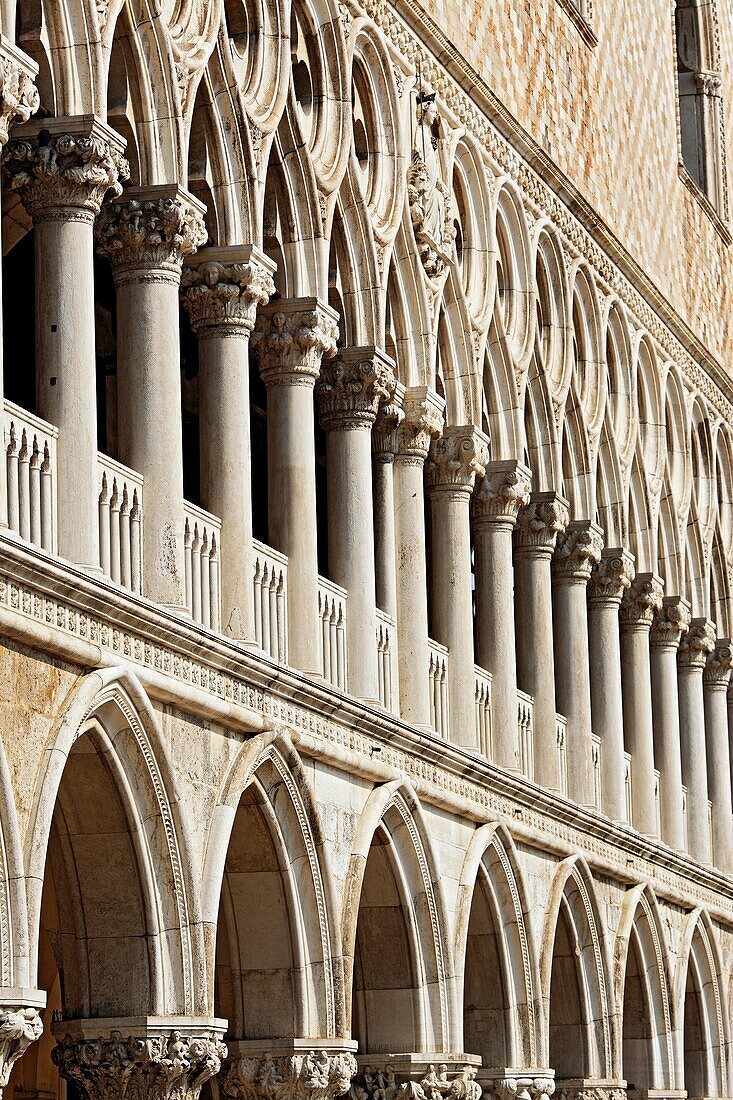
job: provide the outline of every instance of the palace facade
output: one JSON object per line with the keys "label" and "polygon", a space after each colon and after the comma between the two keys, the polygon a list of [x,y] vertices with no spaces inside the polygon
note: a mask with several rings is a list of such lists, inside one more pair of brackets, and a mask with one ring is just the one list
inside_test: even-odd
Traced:
{"label": "palace facade", "polygon": [[703,1100],[733,1096],[733,823],[730,734],[733,729],[733,261],[727,164],[732,163],[733,13],[719,0],[305,0],[0,0],[0,143],[2,147],[2,442],[0,465],[0,1085],[9,1100],[542,1100]]}

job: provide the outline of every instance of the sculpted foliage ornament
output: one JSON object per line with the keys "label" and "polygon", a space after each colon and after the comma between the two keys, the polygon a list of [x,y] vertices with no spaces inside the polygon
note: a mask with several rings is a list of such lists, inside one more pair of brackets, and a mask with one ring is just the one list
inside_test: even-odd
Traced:
{"label": "sculpted foliage ornament", "polygon": [[618,604],[630,589],[634,578],[634,559],[632,555],[622,549],[604,551],[599,562],[593,566],[588,584],[588,594],[590,599],[600,602],[610,601]]}
{"label": "sculpted foliage ornament", "polygon": [[456,1073],[450,1073],[447,1064],[430,1065],[426,1074],[419,1082],[408,1079],[400,1083],[397,1078],[394,1066],[389,1063],[383,1067],[365,1066],[354,1078],[351,1089],[351,1100],[418,1100],[444,1100],[449,1097],[459,1100],[481,1100],[482,1088],[476,1080],[476,1067],[468,1065],[464,1066]]}
{"label": "sculpted foliage ornament", "polygon": [[496,1078],[492,1084],[492,1090],[498,1100],[540,1100],[544,1097],[551,1097],[555,1091],[555,1083],[552,1078],[532,1077],[524,1077],[510,1078]]}
{"label": "sculpted foliage ornament", "polygon": [[108,139],[112,132],[96,124],[88,133],[51,133],[47,130],[40,130],[36,137],[13,140],[6,145],[2,158],[4,183],[9,189],[18,192],[25,207],[35,220],[53,216],[60,208],[80,208],[89,217],[99,214],[102,202],[108,191],[117,197],[122,191],[122,182],[129,178],[129,166],[121,151],[121,142],[118,146]]}
{"label": "sculpted foliage ornament", "polygon": [[398,426],[398,454],[410,463],[422,465],[428,453],[431,441],[438,438],[443,431],[445,415],[445,401],[434,391],[426,387],[415,387],[407,390],[403,401],[404,417]]}
{"label": "sculpted foliage ornament", "polygon": [[77,1039],[67,1036],[59,1040],[51,1056],[62,1077],[76,1083],[91,1100],[188,1100],[197,1100],[201,1086],[219,1072],[227,1048],[221,1041],[207,1037],[183,1037],[179,1031],[172,1031],[169,1036],[124,1037],[120,1032],[113,1032],[108,1039]]}
{"label": "sculpted foliage ornament", "polygon": [[254,327],[258,307],[267,303],[275,290],[272,273],[256,260],[226,264],[216,259],[210,259],[198,264],[184,267],[181,281],[184,303],[188,311],[193,331],[200,335],[209,330],[221,328],[251,332]]}
{"label": "sculpted foliage ornament", "polygon": [[31,1007],[0,1009],[0,1089],[4,1089],[8,1084],[11,1072],[15,1063],[32,1043],[39,1039],[43,1031],[43,1021],[37,1009]]}
{"label": "sculpted foliage ornament", "polygon": [[167,188],[129,191],[122,201],[106,204],[96,225],[95,233],[99,249],[110,261],[116,278],[140,269],[165,270],[179,277],[184,256],[194,252],[204,244],[207,236],[202,215],[202,205],[180,189]]}
{"label": "sculpted foliage ornament", "polygon": [[690,621],[690,605],[686,600],[672,596],[663,598],[661,607],[656,611],[650,634],[651,643],[658,646],[677,647],[683,634],[689,629]]}
{"label": "sculpted foliage ornament", "polygon": [[472,513],[475,521],[514,525],[521,509],[529,503],[531,483],[531,471],[519,462],[510,460],[489,463],[486,468],[485,476],[474,494],[472,502]]}
{"label": "sculpted foliage ornament", "polygon": [[489,439],[480,431],[472,427],[456,427],[450,426],[445,429],[442,437],[432,442],[426,466],[428,487],[438,491],[445,489],[464,489],[471,492],[476,476],[482,477],[489,458]]}
{"label": "sculpted foliage ornament", "polygon": [[224,1078],[223,1091],[235,1100],[333,1100],[349,1092],[352,1078],[357,1071],[356,1059],[348,1051],[331,1054],[324,1050],[317,1052],[313,1050],[307,1053],[276,1057],[269,1053],[260,1058],[241,1057],[232,1061]]}
{"label": "sculpted foliage ornament", "polygon": [[653,573],[644,573],[636,576],[624,595],[622,599],[620,611],[622,623],[627,627],[636,627],[647,629],[651,627],[656,612],[661,608],[664,589],[661,579]]}
{"label": "sculpted foliage ornament", "polygon": [[590,580],[592,567],[600,562],[603,545],[602,531],[595,523],[578,521],[573,521],[568,527],[562,539],[558,539],[558,545],[553,558],[553,570],[556,577],[566,580]]}
{"label": "sculpted foliage ornament", "polygon": [[374,422],[380,404],[389,404],[395,392],[395,382],[391,362],[374,349],[351,348],[322,363],[315,390],[321,422],[325,431],[362,425],[370,425]]}
{"label": "sculpted foliage ornament", "polygon": [[733,664],[733,651],[731,647],[731,639],[717,639],[713,650],[707,660],[704,675],[704,681],[708,686],[727,688],[730,681]]}
{"label": "sculpted foliage ornament", "polygon": [[688,630],[681,640],[678,650],[678,663],[684,667],[704,669],[708,656],[715,648],[715,632],[711,622],[704,618],[697,618],[691,620]]}
{"label": "sculpted foliage ornament", "polygon": [[332,309],[315,299],[296,299],[285,302],[281,301],[271,302],[269,307],[259,313],[251,341],[252,347],[258,350],[260,373],[266,385],[291,384],[298,382],[310,385],[319,373],[322,358],[332,357],[336,351],[338,332],[338,317]]}
{"label": "sculpted foliage ornament", "polygon": [[567,501],[553,493],[535,494],[527,505],[519,512],[515,536],[515,547],[518,553],[523,553],[542,550],[551,553],[555,546],[557,538],[565,529],[569,521],[569,511]]}
{"label": "sculpted foliage ornament", "polygon": [[38,90],[25,65],[8,53],[3,53],[0,62],[0,145],[4,145],[8,141],[9,131],[14,124],[26,122],[38,109],[40,102]]}

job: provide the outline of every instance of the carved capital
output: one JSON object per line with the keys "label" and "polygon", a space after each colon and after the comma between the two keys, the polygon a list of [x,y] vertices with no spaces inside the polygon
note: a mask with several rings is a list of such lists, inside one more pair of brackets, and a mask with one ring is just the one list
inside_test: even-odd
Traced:
{"label": "carved capital", "polygon": [[394,365],[391,359],[378,349],[373,347],[354,347],[342,349],[334,358],[323,362],[315,388],[316,401],[322,426],[326,431],[345,430],[356,427],[369,427],[374,423],[380,405],[389,405],[395,393]]}
{"label": "carved capital", "polygon": [[483,477],[489,457],[489,438],[481,431],[471,426],[447,426],[440,438],[432,442],[426,466],[427,484],[432,491],[454,490],[472,491],[476,477]]}
{"label": "carved capital", "polygon": [[209,1036],[185,1036],[175,1029],[167,1035],[145,1033],[124,1036],[120,1031],[113,1031],[108,1038],[80,1038],[67,1035],[59,1038],[51,1056],[62,1077],[77,1084],[91,1100],[197,1100],[202,1085],[219,1072],[227,1048],[219,1039]]}
{"label": "carved capital", "polygon": [[695,85],[698,93],[708,97],[721,97],[722,82],[721,77],[718,73],[709,71],[702,71],[694,74]]}
{"label": "carved capital", "polygon": [[531,473],[523,464],[513,460],[491,462],[486,465],[485,474],[472,499],[472,516],[475,524],[501,524],[513,526],[521,509],[527,505],[530,499]]}
{"label": "carved capital", "polygon": [[555,1081],[550,1077],[517,1076],[513,1077],[496,1078],[491,1083],[491,1090],[499,1100],[540,1100],[551,1097],[555,1090]]}
{"label": "carved capital", "polygon": [[706,662],[704,673],[704,683],[710,687],[718,687],[726,691],[730,681],[733,664],[733,651],[730,638],[716,639],[714,647]]}
{"label": "carved capital", "polygon": [[224,1093],[233,1100],[333,1100],[348,1093],[358,1068],[355,1057],[348,1051],[330,1052],[318,1049],[274,1057],[271,1053],[233,1058],[228,1064],[222,1086]]}
{"label": "carved capital", "polygon": [[37,1008],[21,1006],[0,1007],[0,1091],[7,1086],[14,1065],[32,1043],[39,1039],[43,1031],[43,1021]]}
{"label": "carved capital", "polygon": [[194,252],[206,242],[206,231],[203,220],[204,206],[192,195],[174,184],[147,188],[130,188],[120,200],[106,204],[94,230],[99,251],[110,260],[117,285],[149,278],[152,272],[179,282],[184,257]]}
{"label": "carved capital", "polygon": [[[481,1100],[483,1089],[476,1079],[477,1073],[477,1067],[473,1065],[462,1065],[457,1072],[449,1072],[445,1063],[436,1070],[436,1066],[431,1064],[426,1075],[420,1082],[419,1087],[426,1100],[444,1100],[447,1096],[457,1100]],[[409,1092],[405,1089],[405,1097],[410,1096]]]}
{"label": "carved capital", "polygon": [[338,334],[338,316],[331,307],[314,298],[284,300],[278,299],[271,302],[259,312],[250,344],[258,351],[260,373],[266,385],[313,385],[321,366],[322,358],[330,358],[335,354]]}
{"label": "carved capital", "polygon": [[615,603],[617,608],[625,595],[631,587],[634,576],[634,556],[622,548],[603,549],[600,561],[593,566],[588,584],[588,595],[590,600],[599,603]]}
{"label": "carved capital", "polygon": [[592,521],[571,521],[562,537],[558,539],[557,547],[553,559],[553,576],[559,582],[578,581],[589,581],[592,568],[600,562],[603,548],[603,530]]}
{"label": "carved capital", "polygon": [[642,629],[647,631],[651,628],[655,614],[661,609],[664,589],[662,581],[655,573],[641,573],[636,575],[632,583],[623,596],[620,610],[621,622],[626,629]]}
{"label": "carved capital", "polygon": [[26,55],[4,38],[0,38],[0,146],[4,146],[8,140],[10,130],[14,125],[25,123],[37,111],[40,104],[39,93],[33,81],[38,71],[37,65]]}
{"label": "carved capital", "polygon": [[515,552],[519,555],[543,554],[547,557],[554,549],[558,536],[563,532],[569,521],[568,503],[564,498],[553,492],[532,493],[528,505],[519,512],[514,538]]}
{"label": "carved capital", "polygon": [[115,196],[121,195],[123,181],[129,178],[129,165],[123,156],[124,140],[94,116],[37,120],[25,124],[3,150],[2,159],[4,184],[10,190],[17,192],[23,204],[35,222],[77,217],[90,222],[99,214],[102,202],[109,191]]}
{"label": "carved capital", "polygon": [[650,634],[650,643],[661,648],[677,648],[684,633],[689,629],[690,621],[690,605],[685,599],[675,596],[663,597],[661,607],[655,614]]}
{"label": "carved capital", "polygon": [[441,435],[444,427],[445,409],[445,401],[433,390],[422,386],[408,389],[403,400],[404,417],[398,426],[398,453],[401,459],[422,466],[427,456],[431,441]]}
{"label": "carved capital", "polygon": [[404,417],[403,403],[406,392],[404,385],[395,379],[391,400],[378,408],[376,419],[372,431],[372,451],[375,462],[387,464],[392,463],[398,448],[398,428]]}
{"label": "carved capital", "polygon": [[712,653],[715,646],[715,633],[712,623],[705,618],[695,618],[690,621],[689,629],[680,641],[678,652],[678,664],[682,667],[689,668],[704,669],[707,662],[708,655]]}
{"label": "carved capital", "polygon": [[182,297],[188,312],[192,328],[198,336],[250,333],[254,327],[258,307],[267,303],[275,290],[273,276],[276,265],[261,251],[251,246],[202,249],[185,261],[181,279]]}

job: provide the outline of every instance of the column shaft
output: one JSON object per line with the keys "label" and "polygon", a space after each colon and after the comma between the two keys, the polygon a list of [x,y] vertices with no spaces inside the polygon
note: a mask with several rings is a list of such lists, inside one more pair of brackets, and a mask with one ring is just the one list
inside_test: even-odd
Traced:
{"label": "column shaft", "polygon": [[692,619],[688,633],[681,641],[678,653],[678,680],[683,782],[687,789],[687,849],[702,864],[712,863],[712,855],[708,806],[708,787],[703,682],[703,672],[708,654],[713,650],[714,634],[711,624],[705,619]]}
{"label": "column shaft", "polygon": [[376,601],[377,607],[396,620],[397,608],[396,541],[394,477],[394,460],[397,449],[397,428],[404,415],[402,410],[405,388],[399,382],[395,382],[395,392],[392,402],[379,410],[372,434],[375,561]]}
{"label": "column shaft", "polygon": [[713,861],[717,868],[727,874],[733,874],[733,809],[731,793],[729,737],[727,695],[731,674],[731,651],[729,639],[719,639],[707,663],[704,674],[704,699],[709,797],[712,801],[712,829]]}
{"label": "column shaft", "polygon": [[680,716],[678,689],[677,652],[681,636],[688,628],[690,619],[689,606],[685,601],[672,596],[663,598],[661,609],[656,614],[650,636],[651,679],[655,761],[660,774],[660,809],[662,840],[673,849],[684,850],[686,846],[683,809]]}

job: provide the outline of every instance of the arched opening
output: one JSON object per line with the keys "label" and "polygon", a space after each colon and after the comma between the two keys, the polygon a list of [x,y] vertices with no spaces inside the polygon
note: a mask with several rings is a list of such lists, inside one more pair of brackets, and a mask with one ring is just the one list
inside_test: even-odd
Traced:
{"label": "arched opening", "polygon": [[690,1100],[728,1095],[725,1030],[717,959],[713,944],[709,922],[704,915],[693,914],[691,918],[695,923],[685,968],[682,975],[684,982],[681,1010],[684,1079],[682,1084]]}
{"label": "arched opening", "polygon": [[497,922],[490,881],[483,863],[481,863],[470,914],[465,958],[463,1015],[464,1021],[464,1049],[481,1056],[483,1069],[504,1067],[513,1063],[510,1052],[511,1012],[511,996],[507,994],[504,972],[506,960],[502,958],[505,949],[502,938],[504,931],[502,924]]}
{"label": "arched opening", "polygon": [[550,997],[549,1061],[555,1072],[557,1080],[582,1078],[590,1075],[585,1006],[579,958],[581,950],[567,911],[567,901],[563,898],[555,932],[552,961]]}
{"label": "arched opening", "polygon": [[645,976],[634,936],[629,941],[624,989],[622,1049],[623,1073],[629,1091],[636,1092],[654,1087],[654,1070],[652,1052],[651,1008],[649,1004],[645,986]]}
{"label": "arched opening", "polygon": [[701,999],[701,992],[694,967],[689,967],[685,991],[683,1032],[684,1044],[684,1082],[688,1097],[692,1100],[706,1096],[706,1046],[704,1030],[704,1014]]}
{"label": "arched opening", "polygon": [[721,81],[715,47],[717,39],[714,4],[706,0],[677,0],[675,7],[675,27],[681,154],[683,164],[690,176],[719,214],[725,216],[726,210],[724,155],[721,139],[723,112]]}

